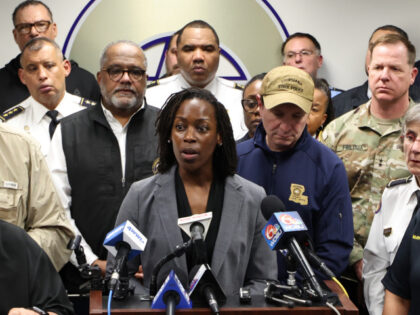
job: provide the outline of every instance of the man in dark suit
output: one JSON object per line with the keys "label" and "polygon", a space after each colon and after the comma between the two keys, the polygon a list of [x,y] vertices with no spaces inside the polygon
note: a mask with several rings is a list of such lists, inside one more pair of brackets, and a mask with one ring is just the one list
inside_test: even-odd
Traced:
{"label": "man in dark suit", "polygon": [[[336,118],[350,111],[367,102],[371,98],[371,93],[368,87],[368,81],[366,81],[361,85],[350,89],[338,95],[332,99],[335,116]],[[408,39],[407,33],[399,27],[392,25],[385,25],[377,28],[372,34],[369,40],[369,47],[380,37],[387,34],[398,34]],[[411,85],[409,92],[410,97],[416,102],[420,100],[420,78],[418,75],[413,85]],[[365,70],[367,74],[367,66],[370,61],[370,53],[368,48],[366,56]],[[420,60],[413,65],[420,70]]]}
{"label": "man in dark suit", "polygon": [[[21,51],[27,42],[33,38],[38,37],[46,37],[54,41],[57,34],[57,26],[53,19],[50,9],[41,1],[29,0],[21,3],[16,7],[12,15],[14,26],[13,33],[15,41]],[[20,53],[0,70],[0,100],[0,113],[23,101],[30,96],[28,89],[19,79],[18,72],[21,67],[20,62]],[[93,75],[81,67],[74,61],[70,60],[71,67],[71,71],[69,75],[66,79],[66,90],[70,93],[97,102],[100,100],[100,92],[99,87]]]}

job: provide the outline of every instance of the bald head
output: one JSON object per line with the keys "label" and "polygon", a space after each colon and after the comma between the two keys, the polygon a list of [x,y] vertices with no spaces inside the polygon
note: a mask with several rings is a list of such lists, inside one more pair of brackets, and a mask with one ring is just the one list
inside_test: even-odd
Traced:
{"label": "bald head", "polygon": [[147,76],[146,71],[147,64],[145,55],[141,48],[133,42],[129,41],[119,41],[107,45],[104,50],[100,60],[100,70],[97,75],[98,82],[101,90],[103,105],[116,116],[125,118],[129,117],[142,106],[146,85]]}

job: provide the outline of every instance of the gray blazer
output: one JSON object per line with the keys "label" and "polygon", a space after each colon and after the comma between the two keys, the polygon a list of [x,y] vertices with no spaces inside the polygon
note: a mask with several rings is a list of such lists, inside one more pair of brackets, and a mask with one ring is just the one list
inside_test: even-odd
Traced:
{"label": "gray blazer", "polygon": [[[271,251],[263,238],[261,232],[266,222],[261,213],[260,208],[261,200],[266,196],[263,188],[237,175],[227,177],[225,184],[224,200],[221,221],[210,267],[226,295],[233,295],[238,294],[239,288],[249,284],[254,294],[261,294],[265,284],[265,280],[277,280],[277,265],[275,252]],[[177,208],[174,176],[175,166],[168,173],[156,175],[133,184],[123,202],[117,218],[116,226],[128,220],[135,224],[148,239],[144,252],[139,256],[128,262],[129,273],[133,275],[141,262],[144,272],[144,284],[148,289],[150,282],[151,274],[155,263],[174,250],[176,246],[183,243],[181,231],[177,224],[178,214]],[[175,269],[178,277],[187,289],[188,280],[186,257],[183,255],[164,265],[159,274],[165,275],[171,269]],[[108,254],[108,273],[115,260]]]}

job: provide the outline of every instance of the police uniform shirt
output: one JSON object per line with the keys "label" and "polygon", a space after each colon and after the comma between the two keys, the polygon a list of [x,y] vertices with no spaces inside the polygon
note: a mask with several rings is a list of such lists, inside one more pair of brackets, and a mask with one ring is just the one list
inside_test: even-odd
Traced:
{"label": "police uniform shirt", "polygon": [[420,252],[420,211],[418,211],[410,222],[404,235],[394,260],[382,282],[385,288],[394,294],[405,299],[410,300],[410,305],[408,314],[419,314],[420,310],[420,257],[418,253]]}
{"label": "police uniform shirt", "polygon": [[[70,207],[72,202],[71,193],[71,188],[67,174],[67,167],[66,160],[63,148],[61,126],[58,125],[51,142],[51,148],[47,158],[47,163],[52,173],[52,177],[63,205],[66,211],[67,216],[71,223],[76,234],[82,236],[81,245],[83,247],[87,262],[90,266],[98,258],[77,227],[75,222],[71,215]],[[111,128],[116,138],[120,150],[122,174],[125,174],[126,158],[126,140],[128,127],[133,116],[145,106],[143,105],[131,116],[129,121],[123,126],[121,124],[112,114],[112,113],[101,104],[105,117]],[[73,265],[78,266],[78,264],[74,252],[71,256],[70,260]]]}
{"label": "police uniform shirt", "polygon": [[[45,114],[50,110],[38,102],[31,96],[26,100],[6,111],[2,115],[8,125],[12,126],[20,130],[23,130],[30,135],[40,143],[42,152],[45,157],[48,153],[51,141],[49,131],[49,126],[51,121],[50,117]],[[57,119],[59,120],[64,117],[79,111],[85,108],[84,106],[80,105],[83,101],[83,99],[79,97],[66,92],[62,100],[55,109],[58,113]]]}
{"label": "police uniform shirt", "polygon": [[392,264],[404,234],[412,217],[413,211],[417,204],[417,198],[415,192],[420,189],[415,179],[411,176],[406,179],[396,180],[391,182],[384,191],[382,196],[381,203],[374,217],[366,246],[363,255],[363,268],[364,290],[365,301],[370,315],[382,314],[384,299],[384,288],[381,282],[387,271],[388,267]]}
{"label": "police uniform shirt", "polygon": [[44,250],[50,258],[56,269],[60,270],[69,259],[70,251],[66,248],[68,243],[74,236],[71,226],[62,207],[54,186],[45,160],[40,151],[38,143],[31,137],[5,124],[0,124],[0,219],[18,226],[26,231]]}
{"label": "police uniform shirt", "polygon": [[[216,97],[218,101],[224,105],[229,115],[235,139],[237,140],[244,136],[248,131],[244,121],[244,116],[241,104],[242,94],[242,89],[235,83],[231,81],[223,79],[219,77],[216,77],[204,88],[209,91]],[[184,78],[180,73],[176,75],[172,76],[158,81],[158,85],[151,87],[146,90],[146,97],[148,104],[160,108],[164,105],[169,96],[173,93],[192,87]]]}

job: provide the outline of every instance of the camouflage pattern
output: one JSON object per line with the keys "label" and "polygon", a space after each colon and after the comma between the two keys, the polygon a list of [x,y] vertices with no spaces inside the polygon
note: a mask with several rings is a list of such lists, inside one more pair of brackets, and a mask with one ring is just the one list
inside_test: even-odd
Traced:
{"label": "camouflage pattern", "polygon": [[[340,157],[346,168],[353,209],[353,216],[355,236],[354,248],[350,256],[350,265],[363,258],[363,248],[366,244],[374,214],[380,203],[382,193],[387,184],[392,180],[409,176],[401,146],[400,137],[403,119],[387,120],[381,120],[370,115],[370,101],[331,122],[324,130],[320,136],[320,141],[332,149]],[[410,107],[415,104],[410,100]]]}

